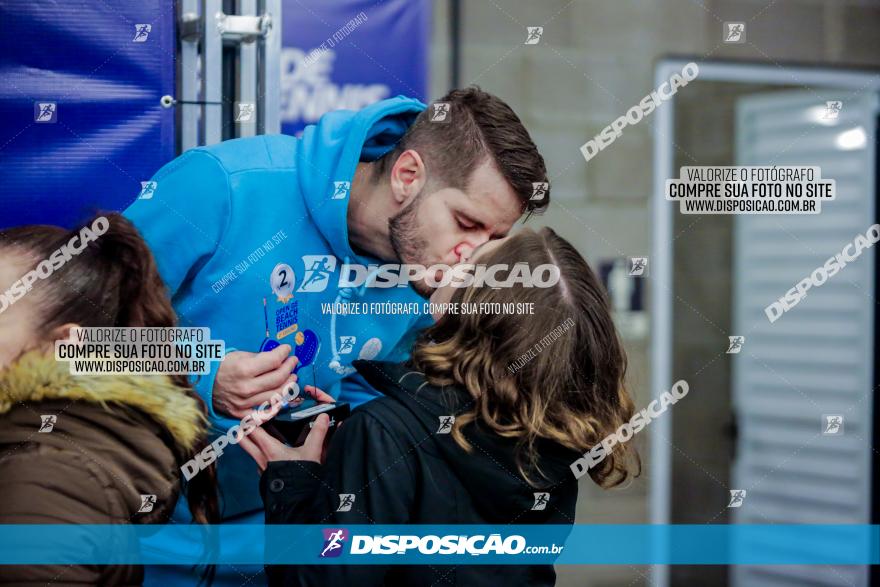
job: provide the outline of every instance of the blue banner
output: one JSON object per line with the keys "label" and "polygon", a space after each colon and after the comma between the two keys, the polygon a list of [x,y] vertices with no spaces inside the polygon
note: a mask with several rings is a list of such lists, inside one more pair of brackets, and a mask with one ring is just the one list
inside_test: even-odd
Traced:
{"label": "blue banner", "polygon": [[99,209],[119,210],[127,207],[158,168],[175,154],[174,110],[161,107],[161,96],[175,94],[175,5],[167,0],[120,0],[112,2],[58,2],[47,0],[4,0],[0,5],[0,69],[3,73],[0,95],[0,228],[24,224],[56,224],[70,228]]}
{"label": "blue banner", "polygon": [[[633,565],[656,564],[859,565],[880,564],[880,525],[580,525],[570,526],[534,525],[485,526],[473,525],[353,525],[348,527],[237,525],[204,526],[175,524],[162,526],[131,525],[0,525],[0,564],[150,564],[173,565],[216,564],[332,564],[435,565],[506,564]],[[173,556],[141,546],[141,540],[149,535],[153,543],[189,544],[192,548],[175,552]],[[246,549],[231,552],[224,544],[247,544]]]}
{"label": "blue banner", "polygon": [[297,135],[306,125],[313,124],[326,112],[339,109],[359,110],[374,102],[401,94],[425,100],[427,84],[427,54],[430,37],[431,5],[425,0],[388,0],[378,3],[372,0],[346,0],[331,2],[324,0],[283,1],[283,24],[281,66],[281,113],[282,133]]}

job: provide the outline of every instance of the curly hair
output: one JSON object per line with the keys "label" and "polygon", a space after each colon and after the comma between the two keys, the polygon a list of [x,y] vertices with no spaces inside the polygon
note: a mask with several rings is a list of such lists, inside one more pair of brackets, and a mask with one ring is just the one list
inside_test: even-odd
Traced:
{"label": "curly hair", "polygon": [[[531,268],[547,263],[559,268],[559,282],[548,288],[517,286],[501,289],[471,286],[455,291],[451,303],[533,303],[534,314],[447,313],[422,334],[414,347],[411,362],[434,385],[460,385],[474,398],[474,409],[456,416],[452,435],[465,450],[471,450],[463,429],[476,421],[503,437],[518,439],[517,460],[520,474],[532,483],[534,473],[541,475],[537,441],[544,438],[583,454],[633,416],[635,406],[624,386],[627,358],[612,320],[609,303],[601,282],[573,246],[547,227],[537,232],[525,228],[509,238],[505,245],[480,256],[480,265],[528,263]],[[640,473],[640,459],[630,442],[619,445],[588,474],[601,487],[613,487]]]}

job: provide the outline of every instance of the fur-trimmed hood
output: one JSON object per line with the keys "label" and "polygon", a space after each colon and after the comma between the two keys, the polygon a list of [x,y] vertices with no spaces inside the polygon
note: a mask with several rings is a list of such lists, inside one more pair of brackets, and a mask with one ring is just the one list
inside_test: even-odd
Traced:
{"label": "fur-trimmed hood", "polygon": [[[0,521],[9,524],[164,524],[170,521],[182,489],[180,461],[192,454],[205,426],[199,402],[165,376],[133,376],[127,375],[71,376],[68,365],[42,353],[28,353],[0,372],[0,497]],[[90,585],[142,585],[143,568],[127,563],[110,565],[21,565],[0,573],[9,583],[34,585],[53,582],[63,573],[65,584]]]}
{"label": "fur-trimmed hood", "polygon": [[70,375],[68,363],[55,361],[52,356],[31,351],[0,372],[0,415],[6,414],[17,404],[53,400],[63,400],[89,402],[106,408],[111,404],[120,404],[140,411],[166,429],[177,445],[184,452],[190,452],[205,430],[206,420],[198,402],[187,390],[176,385],[167,376],[155,375],[144,376],[115,374],[111,375]]}

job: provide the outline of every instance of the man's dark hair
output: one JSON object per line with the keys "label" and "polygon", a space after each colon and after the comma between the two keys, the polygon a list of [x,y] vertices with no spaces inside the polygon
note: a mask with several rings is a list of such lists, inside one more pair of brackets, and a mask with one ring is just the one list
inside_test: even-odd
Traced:
{"label": "man's dark hair", "polygon": [[[442,187],[450,187],[465,190],[475,169],[489,157],[522,201],[524,211],[542,213],[549,204],[549,184],[544,160],[518,116],[503,100],[472,85],[468,88],[454,90],[432,103],[420,114],[394,149],[377,161],[376,179],[384,178],[401,153],[409,149],[417,151],[427,166],[429,179]],[[435,115],[434,104],[448,103],[443,121],[431,120]],[[547,183],[543,196],[533,199],[536,183]]]}

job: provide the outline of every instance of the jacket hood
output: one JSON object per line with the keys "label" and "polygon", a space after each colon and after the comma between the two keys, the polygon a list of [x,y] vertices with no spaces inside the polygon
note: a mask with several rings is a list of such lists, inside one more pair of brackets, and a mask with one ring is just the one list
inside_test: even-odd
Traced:
{"label": "jacket hood", "polygon": [[333,200],[336,182],[352,182],[357,164],[362,161],[373,161],[393,149],[420,112],[425,109],[425,105],[416,99],[399,96],[375,103],[359,111],[340,110],[327,113],[314,125],[306,127],[302,134],[296,156],[299,186],[314,223],[332,249],[335,256],[341,259],[349,258],[354,262],[368,264],[370,260],[354,254],[349,244],[347,221],[348,196],[343,205]]}
{"label": "jacket hood", "polygon": [[419,433],[427,436],[473,498],[475,507],[490,519],[514,519],[523,523],[541,523],[555,513],[551,507],[541,510],[532,510],[536,492],[550,491],[552,501],[555,488],[577,484],[569,465],[581,455],[554,442],[541,440],[537,445],[543,477],[536,472],[529,474],[535,485],[530,485],[519,473],[516,458],[516,440],[499,436],[484,426],[470,425],[464,429],[465,438],[474,446],[468,453],[455,442],[450,434],[437,434],[441,417],[468,412],[473,406],[473,400],[466,390],[456,386],[436,387],[428,383],[424,375],[401,363],[355,360],[353,364],[361,375],[376,389],[397,400],[407,408],[420,428]]}
{"label": "jacket hood", "polygon": [[168,377],[159,375],[145,376],[123,375],[81,376],[71,375],[67,363],[55,361],[52,356],[31,351],[0,372],[0,415],[5,414],[20,403],[62,399],[72,401],[90,402],[105,407],[109,404],[121,404],[141,411],[167,430],[179,448],[186,452],[192,450],[205,428],[206,419],[197,400],[184,389],[175,385]]}

